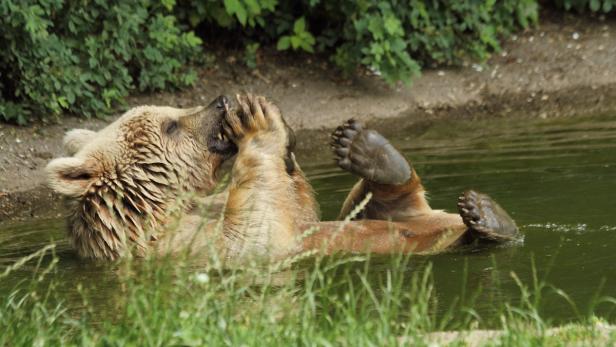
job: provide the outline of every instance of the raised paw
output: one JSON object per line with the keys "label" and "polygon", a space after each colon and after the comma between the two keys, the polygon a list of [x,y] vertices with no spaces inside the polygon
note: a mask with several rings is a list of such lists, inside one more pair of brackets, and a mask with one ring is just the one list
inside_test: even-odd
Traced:
{"label": "raised paw", "polygon": [[358,121],[350,119],[336,129],[331,137],[331,144],[335,157],[335,161],[341,168],[370,181],[382,184],[399,185],[403,184],[411,178],[411,167],[404,157],[380,134],[374,130],[364,129]]}
{"label": "raised paw", "polygon": [[457,205],[460,214],[465,224],[472,231],[474,236],[478,238],[501,242],[517,240],[521,238],[518,227],[513,220],[502,207],[487,195],[471,190],[463,193],[458,199]]}
{"label": "raised paw", "polygon": [[263,97],[250,94],[236,95],[237,106],[226,112],[222,123],[222,127],[225,134],[240,148],[248,144],[259,146],[260,149],[273,151],[283,153],[293,140],[293,136],[290,135],[290,130],[284,121],[278,108],[272,103],[268,101]]}

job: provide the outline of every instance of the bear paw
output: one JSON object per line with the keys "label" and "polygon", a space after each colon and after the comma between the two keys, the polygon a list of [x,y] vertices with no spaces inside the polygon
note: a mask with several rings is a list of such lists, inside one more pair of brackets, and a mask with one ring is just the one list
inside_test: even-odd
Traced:
{"label": "bear paw", "polygon": [[238,106],[236,110],[226,112],[222,125],[223,131],[240,149],[244,146],[250,145],[259,147],[263,152],[273,151],[281,155],[285,153],[286,148],[289,144],[288,128],[285,123],[278,108],[263,97],[250,94],[236,96]]}
{"label": "bear paw", "polygon": [[337,128],[331,136],[331,144],[337,164],[343,169],[370,181],[381,184],[400,185],[408,181],[411,176],[411,167],[404,157],[380,134],[374,130],[364,129],[358,121],[350,119]]}
{"label": "bear paw", "polygon": [[460,214],[465,224],[474,234],[477,238],[500,242],[517,240],[521,238],[518,228],[513,220],[502,207],[487,195],[471,190],[465,192],[459,197],[457,206]]}

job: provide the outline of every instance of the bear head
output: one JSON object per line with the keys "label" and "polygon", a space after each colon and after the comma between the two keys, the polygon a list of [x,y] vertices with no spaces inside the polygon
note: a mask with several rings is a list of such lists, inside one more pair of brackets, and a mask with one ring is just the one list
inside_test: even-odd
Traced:
{"label": "bear head", "polygon": [[84,257],[116,259],[133,250],[141,254],[156,237],[154,231],[166,219],[168,207],[184,192],[207,194],[215,187],[217,171],[223,161],[232,156],[238,148],[223,135],[221,123],[223,115],[230,110],[229,98],[222,96],[215,99],[209,106],[186,109],[154,106],[142,106],[131,109],[114,122],[97,132],[81,129],[70,130],[64,137],[65,150],[69,156],[52,160],[46,167],[49,185],[54,191],[69,197],[73,204],[69,224],[69,237],[78,254]]}

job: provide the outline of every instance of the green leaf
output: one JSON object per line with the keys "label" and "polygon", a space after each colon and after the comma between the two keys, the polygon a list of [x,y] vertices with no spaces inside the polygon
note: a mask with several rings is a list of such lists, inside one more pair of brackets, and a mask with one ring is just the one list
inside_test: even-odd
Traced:
{"label": "green leaf", "polygon": [[300,38],[297,36],[291,36],[290,39],[291,46],[294,50],[300,47],[301,43],[302,43]]}
{"label": "green leaf", "polygon": [[314,52],[313,45],[306,41],[302,41],[301,46],[301,48],[305,51],[312,53]]}
{"label": "green leaf", "polygon": [[259,4],[256,0],[244,0],[244,2],[249,13],[255,15],[257,15],[261,13],[261,8]]}
{"label": "green leaf", "polygon": [[314,37],[311,33],[307,32],[304,32],[302,36],[303,41],[309,45],[312,46],[314,45],[316,41]]}
{"label": "green leaf", "polygon": [[65,109],[69,107],[69,104],[66,98],[67,97],[59,97],[57,98],[57,102],[62,108],[66,108]]}
{"label": "green leaf", "polygon": [[304,32],[306,27],[305,19],[306,18],[302,17],[297,20],[296,20],[294,24],[293,31],[297,34]]}
{"label": "green leaf", "polygon": [[277,50],[281,51],[289,49],[290,45],[290,37],[288,36],[281,36],[277,43]]}
{"label": "green leaf", "polygon": [[590,8],[593,12],[597,12],[601,8],[601,4],[600,0],[590,0],[589,4]]}
{"label": "green leaf", "polygon": [[375,40],[380,40],[384,38],[384,34],[382,20],[380,16],[371,16],[373,17],[369,17],[367,29],[371,33]]}
{"label": "green leaf", "polygon": [[275,8],[278,2],[278,0],[259,0],[259,4],[262,10],[274,11]]}
{"label": "green leaf", "polygon": [[384,24],[384,26],[387,32],[391,35],[400,35],[403,33],[402,26],[400,20],[396,17],[392,15],[385,17]]}
{"label": "green leaf", "polygon": [[202,40],[193,33],[192,31],[185,34],[184,37],[189,46],[194,47],[198,46],[202,44]]}
{"label": "green leaf", "polygon": [[243,5],[239,0],[224,0],[224,4],[226,9],[229,14],[234,15],[237,17],[242,26],[245,26],[247,21],[248,16],[247,13],[246,9]]}
{"label": "green leaf", "polygon": [[171,11],[175,5],[175,0],[161,0],[162,5],[169,11]]}
{"label": "green leaf", "polygon": [[66,98],[68,102],[68,103],[72,105],[75,101],[75,95],[72,90],[71,91],[70,89],[66,91]]}

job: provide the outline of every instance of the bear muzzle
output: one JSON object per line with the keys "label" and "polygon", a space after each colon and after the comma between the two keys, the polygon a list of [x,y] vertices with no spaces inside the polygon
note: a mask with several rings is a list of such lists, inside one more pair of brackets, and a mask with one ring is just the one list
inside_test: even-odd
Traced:
{"label": "bear muzzle", "polygon": [[224,134],[222,126],[223,118],[230,112],[235,112],[236,107],[229,97],[222,95],[213,100],[208,106],[205,113],[208,120],[210,131],[209,129],[207,141],[208,150],[213,153],[220,155],[225,159],[229,158],[236,154],[238,149],[236,145]]}

